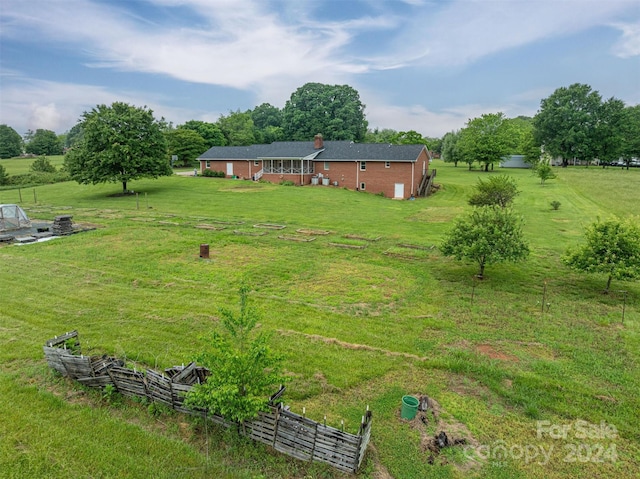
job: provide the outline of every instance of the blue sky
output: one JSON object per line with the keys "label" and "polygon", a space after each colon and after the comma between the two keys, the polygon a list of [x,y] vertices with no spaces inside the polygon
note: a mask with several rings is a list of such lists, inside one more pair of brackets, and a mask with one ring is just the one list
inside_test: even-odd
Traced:
{"label": "blue sky", "polygon": [[214,121],[231,111],[250,109],[266,101],[280,108],[297,88],[308,82],[351,85],[359,92],[370,127],[415,130],[426,136],[441,136],[483,113],[503,112],[509,117],[535,114],[542,100],[557,88],[578,82],[588,84],[605,98],[617,97],[629,105],[640,104],[640,0],[179,0],[0,0],[0,124],[7,124],[22,134],[28,129],[46,128],[62,133],[74,126],[81,114],[99,104],[123,101],[139,106],[146,105],[176,125],[191,119]]}

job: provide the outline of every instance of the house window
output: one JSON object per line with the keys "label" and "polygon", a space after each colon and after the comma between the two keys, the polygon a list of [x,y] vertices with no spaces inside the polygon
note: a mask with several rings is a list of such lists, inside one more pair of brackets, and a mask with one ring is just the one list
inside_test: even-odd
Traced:
{"label": "house window", "polygon": [[205,165],[206,169],[210,169],[210,162],[211,161],[207,160]]}
{"label": "house window", "polygon": [[259,160],[254,160],[254,166],[259,166],[260,164]]}
{"label": "house window", "polygon": [[363,191],[366,189],[366,185],[363,181],[361,184],[360,182],[360,190]]}
{"label": "house window", "polygon": [[329,169],[330,165],[330,162],[326,161],[324,163],[324,170],[329,170],[330,168]]}
{"label": "house window", "polygon": [[385,168],[390,168],[391,164],[391,162],[389,161],[385,161]]}
{"label": "house window", "polygon": [[366,171],[366,161],[361,161],[360,164],[360,171]]}

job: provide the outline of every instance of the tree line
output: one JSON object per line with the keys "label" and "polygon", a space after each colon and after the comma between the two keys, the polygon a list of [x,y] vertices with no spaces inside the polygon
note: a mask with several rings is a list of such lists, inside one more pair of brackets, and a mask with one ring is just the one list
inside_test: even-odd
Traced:
{"label": "tree line", "polygon": [[613,97],[604,101],[600,94],[588,85],[576,83],[567,87],[558,88],[547,98],[541,100],[540,109],[533,118],[529,117],[506,118],[503,113],[490,113],[469,120],[464,128],[447,133],[442,140],[442,160],[456,164],[465,163],[471,168],[477,161],[485,170],[508,155],[519,154],[524,156],[526,162],[545,170],[551,158],[559,158],[566,167],[573,160],[588,164],[595,161],[604,167],[622,161],[628,168],[634,158],[640,158],[640,105],[626,106],[623,101]]}

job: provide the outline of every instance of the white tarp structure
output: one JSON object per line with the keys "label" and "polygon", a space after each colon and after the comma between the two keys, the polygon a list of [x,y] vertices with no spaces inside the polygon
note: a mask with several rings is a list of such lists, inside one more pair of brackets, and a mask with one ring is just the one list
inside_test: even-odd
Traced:
{"label": "white tarp structure", "polygon": [[13,230],[31,227],[31,223],[25,212],[20,206],[13,204],[0,204],[0,232]]}

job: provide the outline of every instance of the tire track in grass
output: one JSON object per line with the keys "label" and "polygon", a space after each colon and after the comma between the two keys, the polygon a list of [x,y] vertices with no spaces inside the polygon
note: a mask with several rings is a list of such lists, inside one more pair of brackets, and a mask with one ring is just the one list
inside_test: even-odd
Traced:
{"label": "tire track in grass", "polygon": [[304,333],[288,329],[277,329],[277,332],[283,335],[288,336],[298,335],[316,341],[320,341],[329,344],[334,344],[347,349],[358,350],[362,350],[381,353],[387,356],[400,357],[422,361],[426,361],[428,358],[409,353],[405,353],[367,345],[366,344],[352,343],[346,342],[338,339],[315,334]]}

